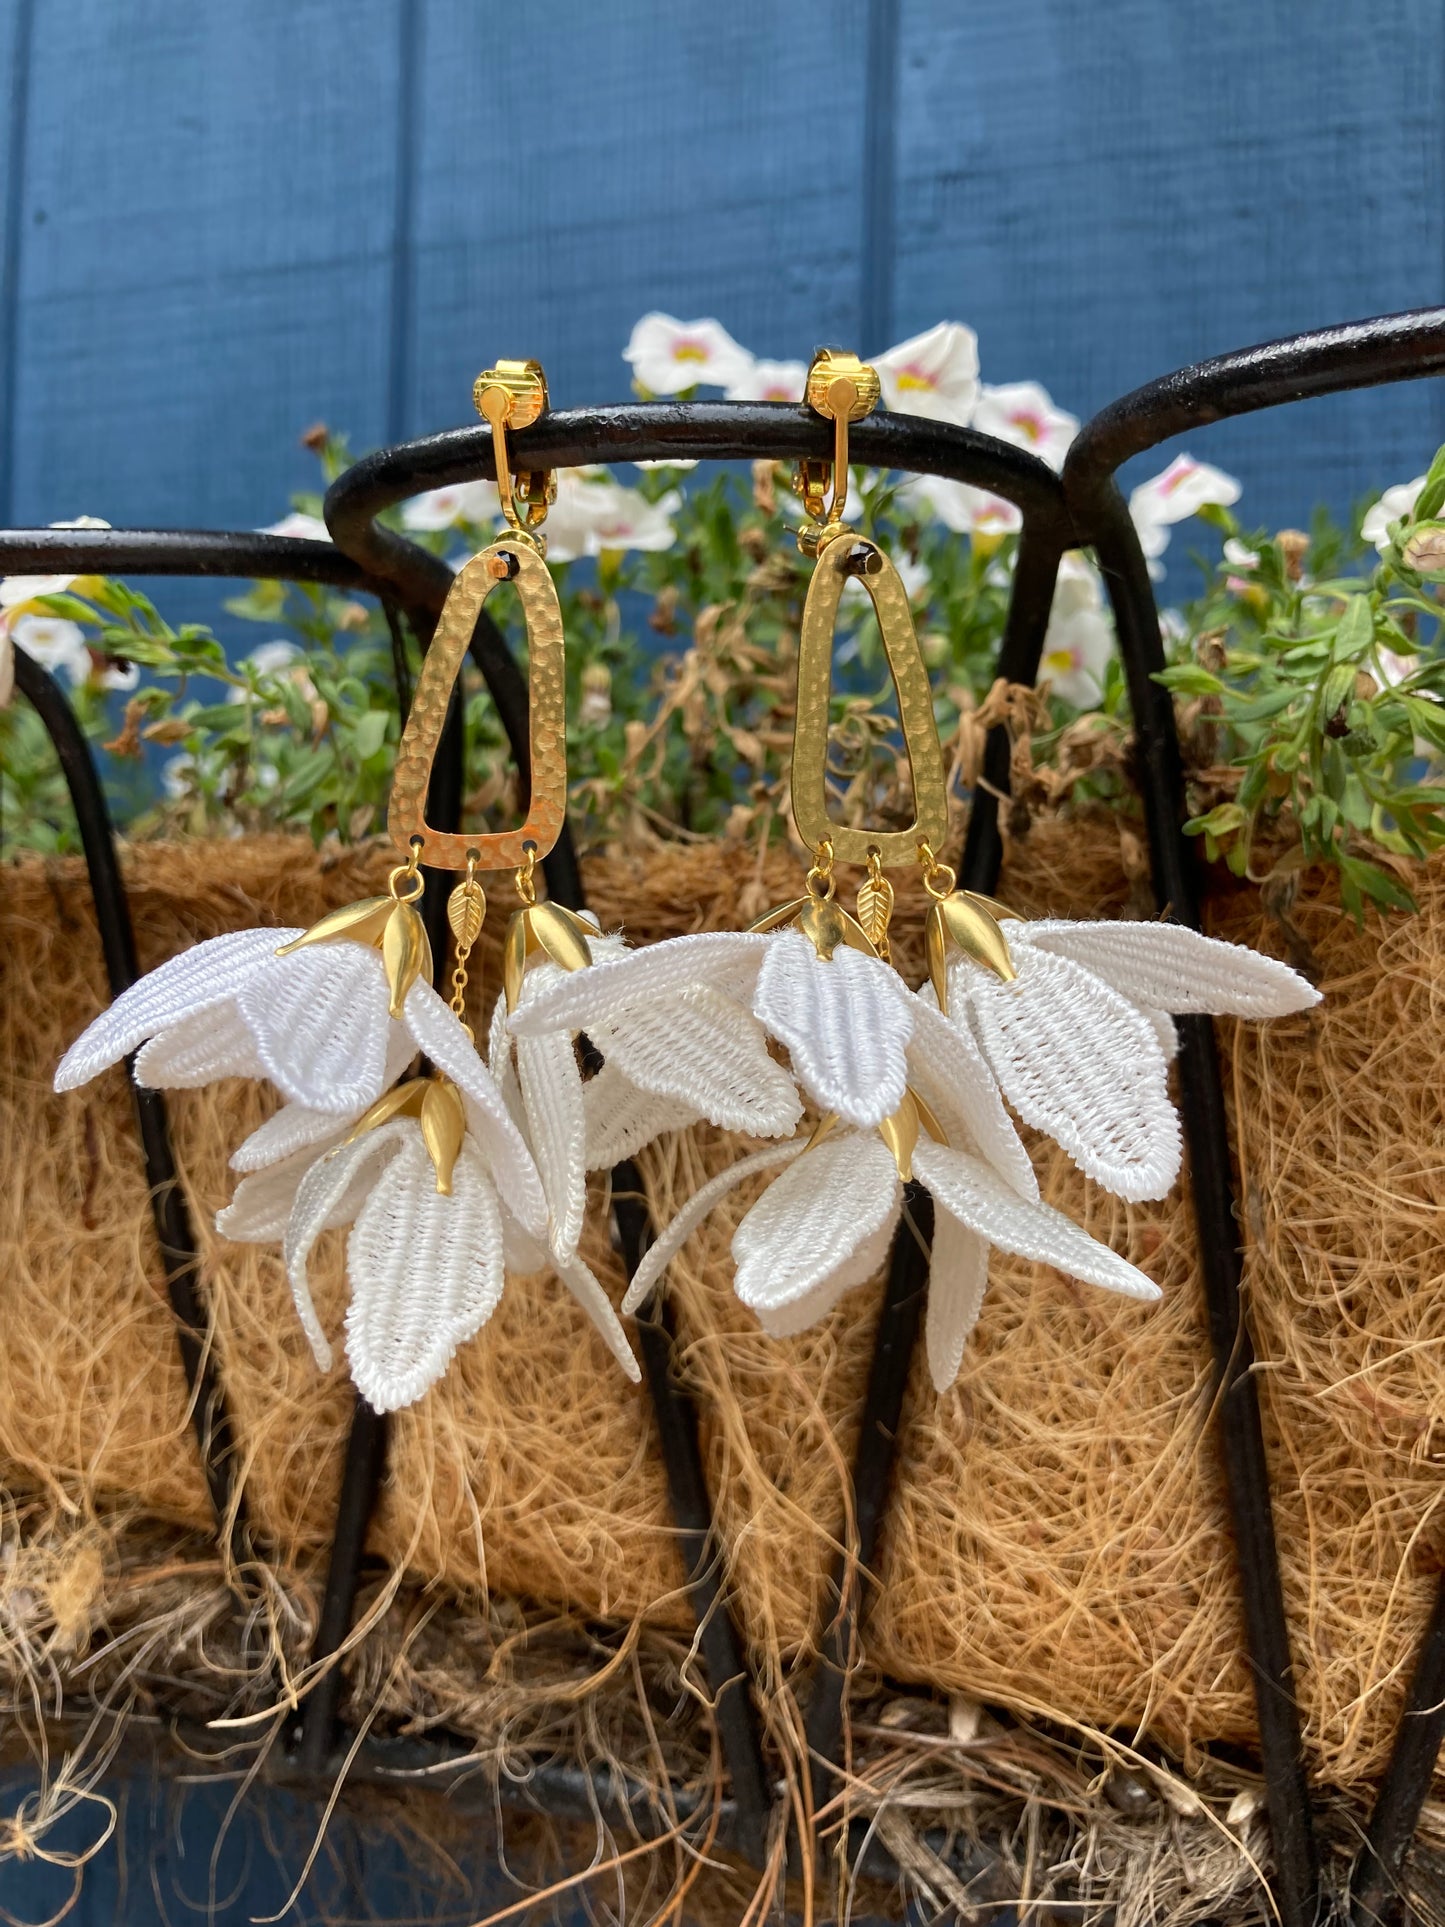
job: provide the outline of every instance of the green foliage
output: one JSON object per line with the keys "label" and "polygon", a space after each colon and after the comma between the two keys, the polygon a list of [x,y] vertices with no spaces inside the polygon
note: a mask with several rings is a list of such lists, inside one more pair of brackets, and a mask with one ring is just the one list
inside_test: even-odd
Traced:
{"label": "green foliage", "polygon": [[[1175,627],[1162,680],[1178,699],[1195,811],[1189,829],[1237,874],[1255,877],[1317,861],[1337,867],[1348,906],[1410,907],[1405,869],[1444,841],[1445,674],[1439,585],[1445,574],[1445,450],[1409,516],[1395,525],[1378,566],[1364,567],[1359,540],[1319,517],[1311,534],[1244,532],[1227,510],[1206,511],[1228,540],[1227,560],[1204,567],[1206,591]],[[553,565],[567,630],[572,798],[584,839],[596,845],[646,828],[665,835],[768,834],[785,806],[797,634],[810,568],[794,545],[786,474],[764,464],[692,480],[672,504],[673,544],[651,553],[604,548],[591,560]],[[27,606],[81,626],[90,669],[71,672],[77,715],[97,748],[116,813],[133,837],[304,827],[316,839],[356,840],[381,829],[398,735],[394,640],[382,610],[329,589],[258,581],[226,607],[265,633],[264,645],[237,661],[200,625],[171,626],[147,599],[119,581],[84,578]],[[1135,807],[1124,773],[1128,704],[1117,658],[1066,678],[1062,587],[1044,670],[1059,686],[1039,697],[992,687],[1017,538],[951,534],[894,476],[858,474],[861,522],[902,569],[935,685],[938,726],[966,777],[985,722],[1006,720],[1015,736],[1015,808],[1087,797]],[[871,604],[863,592],[846,596],[835,671],[832,775],[841,811],[880,822],[909,804],[889,679]],[[9,849],[75,847],[63,783],[36,719],[20,701],[0,711],[4,835]],[[507,748],[481,681],[468,664],[464,678],[470,820],[512,820],[517,804]],[[491,528],[463,523],[411,538],[454,558],[486,543]],[[1108,645],[1096,579],[1076,565],[1071,594]],[[490,604],[520,656],[526,649],[519,613],[505,589]],[[638,495],[661,503],[684,478],[663,469],[642,473]],[[327,480],[347,463],[345,445],[329,437],[318,451]],[[106,688],[119,663],[143,672],[132,693]],[[401,639],[411,680],[420,666],[413,642]]]}

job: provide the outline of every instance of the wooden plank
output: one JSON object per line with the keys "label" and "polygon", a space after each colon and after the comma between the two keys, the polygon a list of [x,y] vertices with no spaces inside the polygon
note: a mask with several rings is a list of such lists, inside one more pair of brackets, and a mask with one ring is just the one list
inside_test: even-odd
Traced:
{"label": "wooden plank", "polygon": [[250,0],[245,7],[198,7],[162,0],[117,7],[109,0],[39,0],[35,24],[19,311],[14,514],[38,522],[88,511],[119,522],[255,525],[278,517],[292,488],[315,482],[315,461],[297,446],[298,432],[319,416],[349,429],[361,445],[381,439],[387,394],[400,0],[352,0],[343,18],[328,0]]}
{"label": "wooden plank", "polygon": [[829,11],[825,33],[769,0],[659,8],[649,0],[617,0],[605,7],[572,6],[520,16],[516,32],[499,32],[495,13],[460,0],[429,0],[421,54],[413,266],[414,348],[401,415],[411,430],[467,419],[473,375],[497,354],[536,354],[546,364],[556,405],[627,397],[630,372],[620,356],[636,318],[653,307],[687,318],[713,314],[753,353],[804,359],[819,340],[855,341],[859,318],[867,0],[843,0]]}
{"label": "wooden plank", "polygon": [[[948,7],[937,0],[902,0],[893,327],[899,335],[952,315],[978,328],[985,380],[1041,379],[1059,403],[1084,416],[1123,391],[1185,362],[1303,328],[1441,301],[1445,231],[1442,117],[1445,20],[1437,0],[1384,0],[1369,9],[1333,8],[1326,33],[1298,0],[1218,0],[1210,8],[1160,7],[1155,0],[1022,0],[1005,10]],[[1445,392],[1436,384],[1333,399],[1213,428],[1189,439],[1192,452],[1225,465],[1246,483],[1241,514],[1272,527],[1301,522],[1321,498],[1342,514],[1360,493],[1420,472],[1445,432]],[[1136,464],[1133,479],[1161,468],[1169,448]]]}
{"label": "wooden plank", "polygon": [[5,106],[4,126],[0,134],[0,523],[9,520],[16,441],[15,404],[17,385],[15,346],[21,250],[21,207],[27,124],[28,87],[33,0],[0,0],[0,100]]}

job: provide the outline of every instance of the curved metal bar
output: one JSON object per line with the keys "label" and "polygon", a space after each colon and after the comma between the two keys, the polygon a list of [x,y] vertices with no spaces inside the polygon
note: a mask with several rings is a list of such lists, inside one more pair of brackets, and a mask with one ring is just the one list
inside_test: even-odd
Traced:
{"label": "curved metal bar", "polygon": [[[1165,661],[1147,568],[1113,472],[1123,461],[1183,432],[1225,418],[1312,397],[1445,373],[1445,307],[1378,317],[1279,340],[1186,367],[1119,399],[1085,425],[1064,463],[1063,489],[1081,541],[1093,544],[1108,582],[1138,730],[1140,770],[1156,896],[1180,921],[1199,926],[1193,850],[1182,835],[1183,773],[1172,701],[1152,678]],[[1180,1019],[1180,1089],[1211,1334],[1219,1383],[1219,1429],[1261,1731],[1285,1927],[1308,1923],[1318,1902],[1319,1872],[1292,1671],[1251,1342],[1240,1299],[1242,1270],[1228,1134],[1213,1027],[1206,1017]],[[1445,1729],[1445,1585],[1443,1579],[1354,1876],[1356,1922],[1364,1927],[1396,1896]]]}
{"label": "curved metal bar", "polygon": [[376,579],[332,543],[247,532],[61,528],[0,530],[0,573],[141,573],[153,576],[183,576],[314,581],[384,597],[394,594],[389,581]]}
{"label": "curved metal bar", "polygon": [[[189,1208],[178,1180],[163,1094],[136,1084],[132,1074],[133,1058],[126,1063],[150,1193],[150,1202],[196,1434],[218,1530],[237,1568],[251,1556],[244,1503],[236,1478],[236,1438],[214,1353],[207,1342],[207,1313],[197,1289],[199,1262]],[[121,873],[108,809],[87,741],[61,689],[48,672],[21,649],[14,650],[15,685],[31,703],[55,748],[73,805],[84,852],[108,982],[113,998],[130,988],[140,976],[125,885]]]}
{"label": "curved metal bar", "polygon": [[1063,471],[1065,495],[1075,513],[1084,516],[1083,540],[1093,540],[1087,529],[1090,501],[1123,462],[1169,438],[1222,419],[1308,398],[1445,373],[1445,308],[1436,307],[1371,318],[1287,337],[1193,364],[1130,392],[1100,411],[1083,428],[1070,449]]}

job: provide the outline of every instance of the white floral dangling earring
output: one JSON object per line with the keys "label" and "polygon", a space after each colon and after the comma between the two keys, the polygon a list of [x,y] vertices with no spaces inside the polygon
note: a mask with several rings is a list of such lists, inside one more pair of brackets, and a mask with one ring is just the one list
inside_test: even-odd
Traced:
{"label": "white floral dangling earring", "polygon": [[[387,894],[332,912],[308,930],[254,930],[218,937],[176,957],[137,983],[74,1044],[57,1070],[56,1089],[68,1091],[134,1050],[137,1081],[160,1087],[193,1087],[230,1076],[268,1077],[287,1101],[231,1158],[243,1178],[217,1226],[235,1240],[281,1242],[302,1325],[323,1370],[332,1354],[309,1291],[308,1259],[322,1229],[349,1224],[347,1354],[357,1388],[378,1411],[411,1404],[443,1373],[455,1349],[486,1321],[501,1296],[506,1268],[542,1269],[553,1241],[547,1196],[530,1146],[502,1091],[477,1053],[464,1014],[467,962],[486,915],[478,868],[531,865],[558,837],[567,800],[561,613],[535,530],[545,514],[549,477],[524,477],[526,528],[513,501],[504,430],[536,419],[546,404],[545,382],[536,363],[503,363],[478,379],[477,405],[492,423],[507,531],[457,573],[424,664],[398,758],[388,826],[408,860],[392,871]],[[496,836],[455,837],[430,830],[422,812],[452,685],[485,597],[502,580],[517,581],[531,640],[532,805],[521,829]],[[450,1008],[431,986],[431,951],[417,910],[421,856],[464,873],[447,906],[456,949]],[[632,1377],[638,1368],[605,1292],[583,1265],[561,1272]],[[419,1052],[429,1061],[424,1075],[402,1077]]]}

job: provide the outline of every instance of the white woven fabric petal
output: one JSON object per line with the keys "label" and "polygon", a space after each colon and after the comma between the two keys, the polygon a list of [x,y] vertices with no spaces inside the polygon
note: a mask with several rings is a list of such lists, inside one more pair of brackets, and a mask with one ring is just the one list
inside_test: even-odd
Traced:
{"label": "white woven fabric petal", "polygon": [[865,1239],[839,1267],[804,1297],[780,1306],[758,1309],[755,1313],[764,1332],[772,1338],[789,1338],[815,1324],[828,1314],[846,1293],[870,1281],[887,1262],[896,1230],[899,1212],[889,1214],[870,1237]]}
{"label": "white woven fabric petal", "polygon": [[528,1125],[527,1134],[550,1212],[552,1249],[559,1254],[574,1255],[582,1230],[586,1207],[587,1133],[581,1077],[574,1042],[569,1032],[516,1038],[516,1064]]}
{"label": "white woven fabric petal", "polygon": [[233,1003],[226,1002],[186,1018],[150,1039],[137,1053],[132,1073],[136,1084],[151,1089],[198,1088],[227,1077],[260,1078],[266,1075],[254,1039]]}
{"label": "white woven fabric petal", "polygon": [[819,957],[810,939],[798,931],[786,930],[770,937],[754,998],[754,1011],[768,1031],[788,1048],[795,1077],[815,1103],[857,1127],[874,1127],[892,1114],[903,1101],[907,1077],[905,1053],[914,1026],[914,1000],[892,967],[843,945],[827,961]]}
{"label": "white woven fabric petal", "polygon": [[1012,1107],[1029,1123],[1053,1137],[1086,1173],[1127,1201],[1163,1198],[1178,1174],[1181,1156],[1180,1129],[1167,1089],[1167,1066],[1153,1027],[1137,1008],[1080,964],[1048,951],[1017,945],[1014,954],[1019,976],[1007,984],[979,967],[955,966],[950,972],[950,1013],[959,1022],[964,1007],[986,1058]]}
{"label": "white woven fabric petal", "polygon": [[583,1307],[629,1378],[634,1382],[640,1381],[640,1368],[618,1317],[601,1283],[585,1263],[574,1254],[570,1256],[553,1256],[557,1276]]}
{"label": "white woven fabric petal", "polygon": [[925,1346],[933,1385],[939,1394],[949,1389],[958,1375],[968,1337],[977,1322],[988,1279],[990,1244],[946,1210],[936,1213],[931,1255],[925,1326]]}
{"label": "white woven fabric petal", "polygon": [[775,1144],[742,1159],[698,1189],[665,1226],[644,1255],[621,1303],[624,1314],[634,1313],[647,1298],[670,1263],[703,1220],[727,1194],[758,1173],[795,1160],[805,1148],[806,1138],[780,1145]]}
{"label": "white woven fabric petal", "polygon": [[[216,1230],[234,1242],[281,1243],[284,1238],[299,1184],[316,1160],[316,1153],[303,1149],[261,1171],[246,1177],[238,1184],[230,1203],[216,1214]],[[337,1122],[334,1118],[328,1120],[334,1136]]]}
{"label": "white woven fabric petal", "polygon": [[1166,1012],[1149,1008],[1145,1006],[1138,1006],[1153,1028],[1167,1062],[1173,1062],[1178,1053],[1179,1045],[1178,1032],[1173,1017]]}
{"label": "white woven fabric petal", "polygon": [[236,990],[237,1007],[256,1040],[258,1055],[267,1075],[289,1099],[315,1109],[356,1115],[383,1093],[389,1029],[388,998],[384,965],[378,951],[347,939],[310,945],[287,956],[259,960]]}
{"label": "white woven fabric petal", "polygon": [[392,1156],[409,1132],[421,1140],[417,1125],[411,1120],[397,1120],[381,1126],[313,1163],[300,1181],[283,1243],[283,1256],[300,1320],[320,1369],[328,1370],[332,1362],[332,1348],[322,1328],[310,1293],[307,1269],[310,1252],[323,1229],[348,1221],[341,1214],[350,1206],[352,1216],[361,1206],[360,1186],[369,1182],[373,1161]]}
{"label": "white woven fabric petal", "polygon": [[774,1137],[792,1134],[803,1112],[793,1079],[769,1054],[764,1028],[741,1003],[706,985],[695,985],[686,989],[643,996],[588,1026],[588,1033],[606,1058],[642,1089],[681,1102],[718,1127],[753,1136]]}
{"label": "white woven fabric petal", "polygon": [[503,1203],[502,1215],[504,1261],[507,1277],[522,1276],[545,1271],[550,1268],[550,1256],[544,1245],[522,1228],[514,1216]]}
{"label": "white woven fabric petal", "polygon": [[921,1140],[914,1152],[914,1171],[943,1210],[993,1245],[1026,1259],[1051,1265],[1067,1275],[1142,1301],[1158,1301],[1160,1289],[1132,1264],[1090,1236],[1065,1215],[1046,1204],[1023,1201],[982,1161]]}
{"label": "white woven fabric petal", "polygon": [[411,1133],[386,1167],[358,1216],[346,1250],[351,1297],[346,1319],[348,1361],[359,1393],[380,1413],[413,1404],[445,1371],[458,1345],[474,1334],[496,1308],[504,1286],[502,1225],[497,1197],[479,1153],[465,1142],[454,1166],[450,1197],[437,1193],[434,1169],[418,1130]]}
{"label": "white woven fabric petal", "polygon": [[686,1128],[697,1120],[699,1113],[690,1105],[640,1089],[609,1059],[595,1077],[583,1084],[583,1105],[586,1124],[586,1157],[588,1170],[609,1169],[623,1159],[630,1158],[664,1132]]}
{"label": "white woven fabric petal", "polygon": [[892,1154],[875,1133],[836,1131],[802,1155],[770,1185],[745,1216],[732,1239],[736,1295],[753,1310],[773,1312],[815,1291],[877,1237],[880,1227],[898,1215],[901,1188]]}
{"label": "white woven fabric petal", "polygon": [[915,996],[915,1029],[906,1054],[909,1080],[937,1118],[953,1148],[975,1151],[1026,1198],[1038,1197],[1037,1178],[1026,1149],[1005,1108],[998,1085],[971,1032],[940,1015],[930,983]]}
{"label": "white woven fabric petal", "polygon": [[492,1174],[499,1193],[525,1229],[535,1237],[546,1237],[548,1218],[547,1203],[533,1157],[501,1091],[462,1025],[431,986],[419,980],[411,989],[405,1003],[405,1024],[419,1048],[462,1093],[469,1128]]}
{"label": "white woven fabric petal", "polygon": [[79,1087],[156,1035],[193,1016],[231,1001],[250,969],[284,943],[303,933],[297,928],[250,930],[228,933],[195,946],[147,973],[87,1028],[65,1054],[56,1070],[55,1089],[60,1093]]}
{"label": "white woven fabric petal", "polygon": [[633,1004],[639,995],[650,996],[696,984],[706,984],[740,1000],[747,1000],[772,938],[757,932],[702,932],[663,941],[566,975],[513,1014],[509,1024],[514,1034],[539,1034],[551,1030],[586,1030],[618,1008]]}
{"label": "white woven fabric petal", "polygon": [[1292,968],[1278,960],[1173,923],[1048,919],[1009,927],[1010,944],[1021,942],[1071,958],[1099,976],[1131,1001],[1173,1014],[1206,1013],[1265,1018],[1301,1011],[1320,1002],[1320,993]]}
{"label": "white woven fabric petal", "polygon": [[[238,1172],[255,1171],[275,1163],[306,1146],[320,1146],[349,1126],[334,1114],[287,1102],[239,1146],[229,1161],[232,1169]],[[414,1042],[400,1024],[391,1024],[383,1085],[389,1089],[406,1069],[416,1053]]]}

